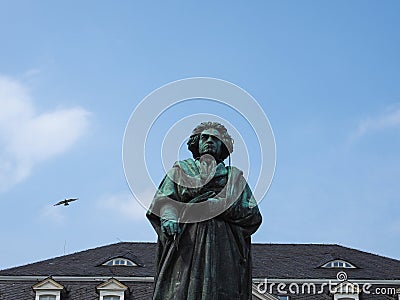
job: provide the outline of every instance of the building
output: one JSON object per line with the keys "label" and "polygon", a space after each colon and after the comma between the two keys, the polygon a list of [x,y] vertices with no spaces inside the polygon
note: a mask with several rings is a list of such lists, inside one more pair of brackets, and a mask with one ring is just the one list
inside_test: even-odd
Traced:
{"label": "building", "polygon": [[[253,300],[278,299],[282,300],[311,299],[355,300],[371,299],[375,300],[386,299],[400,299],[400,261],[337,245],[309,244],[253,244]],[[121,242],[43,261],[0,271],[0,300],[122,300],[151,299],[154,271],[154,262],[156,246],[154,243],[131,242]]]}

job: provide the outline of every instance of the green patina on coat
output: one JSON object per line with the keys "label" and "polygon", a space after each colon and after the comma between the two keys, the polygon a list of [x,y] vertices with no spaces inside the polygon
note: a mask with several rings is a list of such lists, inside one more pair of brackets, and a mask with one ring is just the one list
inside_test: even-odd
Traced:
{"label": "green patina on coat", "polygon": [[[222,163],[218,164],[214,177],[207,184],[200,188],[186,188],[187,184],[180,185],[186,176],[182,176],[182,172],[194,178],[200,176],[199,164],[192,159],[177,162],[161,183],[148,212],[147,216],[158,235],[158,244],[155,283],[153,300],[211,300],[215,299],[224,300],[251,300],[251,236],[260,226],[262,219],[250,189],[240,170],[234,167],[227,167]],[[183,230],[177,240],[161,232],[160,210],[170,204],[164,199],[168,197],[180,202],[190,203],[195,199],[208,200],[201,197],[211,191],[217,193],[223,192],[223,197],[219,200],[236,199],[226,210],[217,216],[205,221],[179,225]],[[216,198],[221,197],[220,193]]]}

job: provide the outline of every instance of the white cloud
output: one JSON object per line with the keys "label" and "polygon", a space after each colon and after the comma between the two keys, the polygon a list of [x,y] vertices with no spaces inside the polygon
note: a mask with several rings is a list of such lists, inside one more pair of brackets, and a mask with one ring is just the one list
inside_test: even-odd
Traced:
{"label": "white cloud", "polygon": [[387,129],[396,127],[400,127],[400,108],[398,105],[397,107],[389,109],[385,113],[375,117],[371,117],[361,121],[359,124],[357,131],[355,135],[357,137],[361,137],[370,133],[378,132]]}
{"label": "white cloud", "polygon": [[3,191],[22,181],[30,175],[34,167],[40,163],[65,152],[71,148],[87,131],[89,124],[89,117],[90,113],[82,108],[78,107],[67,109],[60,109],[53,111],[39,114],[35,110],[34,104],[25,86],[16,80],[8,77],[0,76],[0,191]]}
{"label": "white cloud", "polygon": [[99,206],[102,210],[106,210],[111,213],[116,213],[118,217],[122,217],[126,219],[133,220],[146,220],[145,214],[151,202],[154,195],[154,191],[148,190],[143,192],[139,195],[137,195],[140,200],[140,202],[129,192],[123,192],[116,194],[103,197],[100,201]]}

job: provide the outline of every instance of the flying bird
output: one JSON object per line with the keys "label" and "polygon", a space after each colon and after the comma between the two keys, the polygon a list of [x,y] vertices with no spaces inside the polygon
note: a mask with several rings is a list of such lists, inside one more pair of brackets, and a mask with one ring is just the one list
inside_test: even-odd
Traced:
{"label": "flying bird", "polygon": [[68,206],[70,201],[71,202],[78,200],[80,198],[68,198],[70,199],[66,199],[59,202],[53,205],[56,206],[64,204],[62,205],[67,206]]}

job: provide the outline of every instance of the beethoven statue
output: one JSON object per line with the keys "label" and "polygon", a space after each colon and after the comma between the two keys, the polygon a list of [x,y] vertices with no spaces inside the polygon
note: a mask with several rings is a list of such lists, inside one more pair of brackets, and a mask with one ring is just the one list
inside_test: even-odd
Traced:
{"label": "beethoven statue", "polygon": [[[193,153],[193,159],[178,161],[163,179],[146,214],[158,236],[155,278],[153,300],[251,300],[251,236],[260,226],[262,219],[256,202],[242,172],[238,169],[230,166],[230,155],[233,151],[233,140],[223,125],[215,122],[203,122],[194,129],[188,141],[188,149]],[[229,166],[225,166],[224,160],[229,157]]]}

